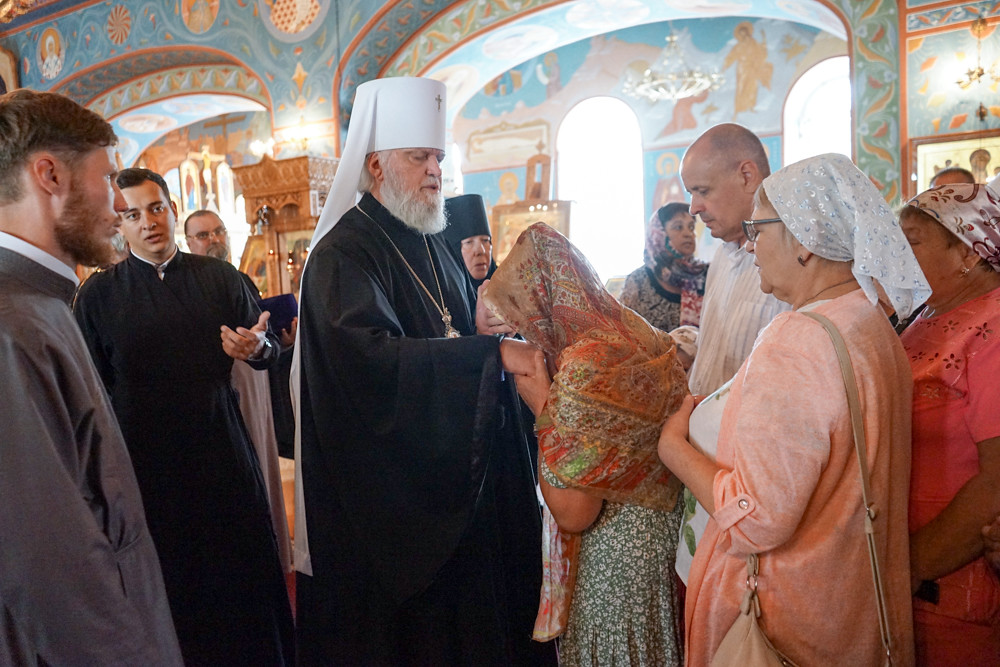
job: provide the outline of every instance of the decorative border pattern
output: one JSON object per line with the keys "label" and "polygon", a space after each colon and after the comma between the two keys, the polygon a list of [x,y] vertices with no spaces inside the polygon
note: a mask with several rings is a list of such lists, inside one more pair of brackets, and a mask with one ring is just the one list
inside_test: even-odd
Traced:
{"label": "decorative border pattern", "polygon": [[846,17],[851,30],[853,81],[853,105],[855,120],[855,160],[858,166],[873,182],[888,202],[894,202],[901,198],[900,79],[900,42],[898,12],[895,0],[870,0],[866,2],[855,2],[851,0],[837,0],[836,4]]}
{"label": "decorative border pattern", "polygon": [[217,51],[208,51],[188,46],[183,48],[160,49],[143,52],[132,52],[114,59],[102,62],[99,66],[90,68],[73,75],[58,85],[54,90],[69,97],[86,106],[95,98],[128,81],[137,78],[142,78],[152,73],[192,66],[210,67],[214,65],[224,64],[238,66],[237,62]]}
{"label": "decorative border pattern", "polygon": [[973,21],[981,15],[985,18],[1000,16],[1000,3],[996,0],[986,0],[979,2],[912,13],[906,16],[906,29],[909,34],[930,29],[938,29],[965,22]]}
{"label": "decorative border pattern", "polygon": [[134,108],[192,92],[205,93],[235,94],[256,101],[268,109],[272,106],[266,87],[257,75],[245,68],[228,65],[178,67],[153,73],[110,89],[85,105],[109,120]]}

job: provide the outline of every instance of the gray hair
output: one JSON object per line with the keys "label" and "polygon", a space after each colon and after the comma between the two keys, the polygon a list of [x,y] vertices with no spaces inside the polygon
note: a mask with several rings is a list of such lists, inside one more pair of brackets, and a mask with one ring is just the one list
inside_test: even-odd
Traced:
{"label": "gray hair", "polygon": [[375,184],[374,178],[369,169],[368,166],[371,155],[377,155],[380,163],[385,166],[394,151],[390,149],[374,152],[366,155],[359,178],[358,189],[358,193],[369,193]]}

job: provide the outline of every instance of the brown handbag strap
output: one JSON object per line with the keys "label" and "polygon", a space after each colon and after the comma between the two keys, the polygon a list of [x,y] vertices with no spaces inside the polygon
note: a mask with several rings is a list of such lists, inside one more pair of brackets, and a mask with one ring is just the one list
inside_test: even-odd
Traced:
{"label": "brown handbag strap", "polygon": [[874,523],[877,513],[871,498],[866,442],[859,394],[856,379],[845,342],[834,324],[826,317],[814,312],[802,313],[822,325],[831,338],[839,360],[847,395],[858,462],[860,470],[863,501],[865,509],[865,529],[875,590],[881,638],[886,657],[887,664],[892,664],[891,649],[891,636],[884,588],[874,536]]}

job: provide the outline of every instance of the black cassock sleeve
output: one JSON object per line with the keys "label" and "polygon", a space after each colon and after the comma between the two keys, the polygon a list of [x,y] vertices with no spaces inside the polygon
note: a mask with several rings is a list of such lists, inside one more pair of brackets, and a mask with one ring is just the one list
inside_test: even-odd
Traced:
{"label": "black cassock sleeve", "polygon": [[420,327],[426,328],[428,302],[401,303],[399,283],[407,274],[394,273],[365,254],[351,256],[326,244],[315,250],[303,286],[302,348],[303,464],[310,550],[316,572],[333,567],[342,573],[354,567],[359,577],[372,577],[389,600],[398,603],[423,589],[455,549],[468,522],[484,479],[493,440],[500,379],[499,340],[494,336],[470,335],[455,339],[420,337]]}

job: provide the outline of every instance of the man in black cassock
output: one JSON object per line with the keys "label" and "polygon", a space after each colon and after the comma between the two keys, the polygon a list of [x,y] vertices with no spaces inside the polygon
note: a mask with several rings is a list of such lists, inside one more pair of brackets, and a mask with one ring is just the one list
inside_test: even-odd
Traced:
{"label": "man in black cassock", "polygon": [[[276,362],[265,371],[258,371],[244,361],[234,360],[231,379],[238,397],[241,416],[258,459],[268,495],[272,525],[278,544],[282,572],[291,573],[291,546],[281,478],[269,375],[277,367]],[[222,218],[213,211],[202,209],[189,214],[183,224],[183,231],[191,254],[211,257],[228,262],[231,256],[228,231]],[[239,276],[253,297],[258,300],[260,293],[256,285],[247,273],[239,271]],[[270,318],[269,322],[273,329],[274,320]],[[289,356],[282,351],[281,356]],[[282,332],[283,339],[287,332]]]}
{"label": "man in black cassock", "polygon": [[[466,272],[436,233],[443,228],[440,161],[444,158],[444,85],[428,79],[390,78],[360,85],[344,152],[305,268],[300,306],[301,491],[305,498],[296,519],[297,629],[299,659],[305,665],[510,665],[555,664],[554,647],[530,640],[539,597],[541,528],[530,453],[519,429],[516,396],[504,368],[518,371],[540,352],[528,344],[491,335],[487,313],[474,311],[475,294]],[[360,185],[365,194],[352,208]]]}
{"label": "man in black cassock", "polygon": [[68,305],[78,283],[76,264],[96,265],[111,261],[117,214],[126,205],[113,183],[116,168],[113,129],[103,118],[60,95],[23,89],[0,97],[0,426],[0,625],[0,665],[181,665],[181,658],[153,541],[148,530],[139,489],[120,429]]}
{"label": "man in black cassock", "polygon": [[280,665],[294,662],[291,610],[280,566],[261,472],[229,381],[233,359],[244,359],[256,368],[266,368],[276,357],[277,341],[234,267],[218,260],[179,252],[173,239],[177,213],[162,177],[147,169],[125,169],[116,178],[127,205],[120,228],[131,248],[127,259],[93,276],[80,289],[74,309],[92,356],[110,396],[134,464],[151,531],[159,553],[168,597],[184,660],[189,665]]}

